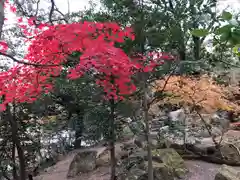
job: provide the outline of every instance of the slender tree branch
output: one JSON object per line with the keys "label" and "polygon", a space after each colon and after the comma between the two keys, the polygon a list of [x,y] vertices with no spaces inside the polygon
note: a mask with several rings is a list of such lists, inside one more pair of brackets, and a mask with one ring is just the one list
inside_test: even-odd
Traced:
{"label": "slender tree branch", "polygon": [[49,15],[49,21],[52,25],[53,23],[52,18],[54,11],[55,4],[54,0],[51,0],[51,7]]}
{"label": "slender tree branch", "polygon": [[[160,93],[164,93],[163,92],[165,89],[169,80],[174,73],[176,69],[178,66],[178,64],[176,64],[172,71],[170,73],[165,82],[163,87],[160,92]],[[148,104],[148,108],[154,101],[155,103],[155,99],[156,100],[160,97],[157,97],[153,98]]]}
{"label": "slender tree branch", "polygon": [[0,39],[1,39],[3,24],[4,26],[4,17],[5,19],[4,12],[4,6],[5,0],[1,0],[0,3]]}
{"label": "slender tree branch", "polygon": [[60,66],[62,64],[39,64],[27,62],[19,60],[12,56],[11,55],[0,52],[0,55],[4,56],[9,58],[15,62],[26,65],[29,65],[39,67],[45,67],[52,66],[52,67],[56,66]]}

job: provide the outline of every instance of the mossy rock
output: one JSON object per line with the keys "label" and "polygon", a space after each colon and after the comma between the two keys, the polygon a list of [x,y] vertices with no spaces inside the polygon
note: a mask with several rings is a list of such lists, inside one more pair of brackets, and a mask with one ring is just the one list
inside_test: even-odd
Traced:
{"label": "mossy rock", "polygon": [[171,168],[175,175],[180,178],[184,176],[188,171],[185,165],[184,161],[180,155],[173,149],[172,148],[168,148],[166,149],[158,149],[152,150],[152,154],[155,158],[156,157],[160,158],[163,163],[170,168]]}
{"label": "mossy rock", "polygon": [[[148,178],[148,162],[146,161],[145,160],[144,164],[132,166],[130,170],[129,168],[129,171],[124,171],[126,172],[117,178],[120,180],[147,180]],[[171,168],[170,168],[163,163],[153,162],[153,168],[154,180],[174,180],[174,175]]]}
{"label": "mossy rock", "polygon": [[[170,149],[156,149],[152,151],[153,155],[153,162],[154,180],[174,180],[174,178],[180,178],[184,176],[187,172],[184,162],[180,155],[173,149],[169,148]],[[123,171],[122,171],[118,177],[118,179],[123,180],[147,180],[148,167],[148,163],[147,152],[143,150],[144,151],[139,151],[134,153],[127,158],[122,161],[120,166]]]}
{"label": "mossy rock", "polygon": [[235,169],[232,167],[226,165],[222,165],[215,177],[215,180],[239,180],[240,178],[240,172]]}
{"label": "mossy rock", "polygon": [[[174,180],[174,178],[175,176],[173,171],[172,168],[168,167],[166,164],[153,161],[153,167],[154,179],[157,180]],[[148,164],[147,160],[145,163],[146,171],[147,171]]]}

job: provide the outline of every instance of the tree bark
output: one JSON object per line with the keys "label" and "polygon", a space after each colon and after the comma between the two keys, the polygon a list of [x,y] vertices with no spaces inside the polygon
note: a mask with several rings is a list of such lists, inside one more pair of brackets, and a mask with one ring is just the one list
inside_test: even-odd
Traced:
{"label": "tree bark", "polygon": [[1,0],[0,3],[0,40],[2,36],[2,30],[3,28],[5,15],[4,14],[4,6],[5,0]]}
{"label": "tree bark", "polygon": [[18,180],[18,178],[16,166],[16,152],[15,154],[16,147],[14,142],[13,141],[12,152],[12,156],[13,166],[12,175],[14,179],[14,180]]}
{"label": "tree bark", "polygon": [[77,126],[77,129],[75,131],[75,135],[74,148],[77,149],[81,148],[82,138],[81,140],[82,134],[82,129],[79,129]]}
{"label": "tree bark", "polygon": [[115,109],[115,104],[114,99],[111,99],[110,102],[110,107],[111,109],[109,121],[109,146],[111,167],[111,176],[110,180],[116,180],[116,165],[115,148],[115,121],[114,123],[115,117],[114,113]]}
{"label": "tree bark", "polygon": [[84,128],[84,124],[83,120],[84,116],[84,111],[82,107],[81,110],[77,111],[77,114],[78,116],[76,120],[75,134],[75,138],[74,147],[76,149],[81,148],[82,138]]}
{"label": "tree bark", "polygon": [[145,129],[145,133],[147,144],[147,148],[148,164],[148,180],[152,180],[154,179],[153,172],[152,154],[151,140],[150,135],[149,121],[148,108],[149,110],[148,105],[148,99],[147,86],[146,81],[144,81],[143,92],[144,92],[143,105],[144,115]]}
{"label": "tree bark", "polygon": [[[26,167],[24,153],[23,146],[22,148],[21,142],[18,135],[18,125],[15,118],[15,114],[12,115],[9,105],[7,105],[7,111],[6,109],[7,117],[5,117],[9,120],[11,128],[12,136],[13,143],[16,145],[19,161],[20,167],[20,180],[26,180]],[[13,113],[15,113],[14,111]]]}
{"label": "tree bark", "polygon": [[[201,59],[200,58],[201,42],[199,37],[193,36],[192,35],[194,45],[193,50],[194,59],[197,60]],[[194,29],[198,29],[199,27],[199,25],[197,24],[199,24],[196,18],[197,11],[195,7],[194,7],[196,2],[195,1],[191,1],[190,4],[191,11],[192,17],[193,18],[192,21],[193,21],[192,28]]]}

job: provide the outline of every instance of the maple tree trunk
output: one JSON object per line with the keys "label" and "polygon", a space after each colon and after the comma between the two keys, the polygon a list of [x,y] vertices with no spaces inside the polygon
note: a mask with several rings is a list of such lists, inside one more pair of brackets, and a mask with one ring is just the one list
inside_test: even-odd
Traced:
{"label": "maple tree trunk", "polygon": [[152,156],[152,152],[151,141],[150,134],[149,121],[148,108],[149,110],[148,105],[148,98],[147,89],[147,85],[148,84],[144,83],[144,87],[143,89],[144,93],[143,104],[144,115],[145,127],[146,125],[145,129],[145,133],[147,144],[147,148],[148,164],[148,180],[152,180],[154,179],[153,174],[153,169]]}
{"label": "maple tree trunk", "polygon": [[18,133],[18,126],[15,117],[15,113],[13,116],[10,110],[10,108],[7,104],[7,119],[9,120],[11,128],[12,136],[12,140],[13,142],[16,146],[19,160],[20,168],[20,180],[26,180],[26,166],[25,162],[24,151],[19,138]]}
{"label": "maple tree trunk", "polygon": [[115,119],[114,115],[115,107],[114,99],[111,99],[110,102],[110,107],[111,109],[109,121],[109,146],[111,167],[111,176],[110,180],[116,180],[116,165],[115,148],[115,125],[114,121]]}
{"label": "maple tree trunk", "polygon": [[74,149],[78,149],[81,148],[82,139],[81,141],[82,132],[77,129],[75,133]]}
{"label": "maple tree trunk", "polygon": [[25,180],[26,178],[26,168],[25,161],[24,152],[19,140],[20,139],[16,140],[17,142],[17,144],[16,145],[19,159],[20,169],[20,180]]}

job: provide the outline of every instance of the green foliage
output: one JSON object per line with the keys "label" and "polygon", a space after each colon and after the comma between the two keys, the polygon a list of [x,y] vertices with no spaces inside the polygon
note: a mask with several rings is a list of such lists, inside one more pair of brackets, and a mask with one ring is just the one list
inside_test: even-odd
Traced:
{"label": "green foliage", "polygon": [[221,27],[216,29],[214,33],[214,34],[219,35],[223,34],[227,32],[227,33],[231,32],[231,30],[234,26],[230,24],[226,24],[228,25],[225,25]]}
{"label": "green foliage", "polygon": [[232,20],[233,16],[230,12],[223,11],[222,15],[220,16],[219,20],[222,18],[227,24],[225,25],[216,27],[214,30],[210,31],[207,30],[209,29],[195,29],[190,32],[195,36],[202,37],[200,36],[205,36],[209,34],[213,34],[214,36],[214,45],[219,45],[217,44],[225,43],[225,46],[229,45],[229,46],[233,48],[236,45],[240,43],[240,26],[237,22],[237,24],[234,24],[228,20]]}
{"label": "green foliage", "polygon": [[191,31],[191,34],[198,37],[203,37],[208,35],[209,33],[210,32],[206,29],[195,29]]}
{"label": "green foliage", "polygon": [[227,20],[227,21],[232,19],[232,17],[233,17],[231,13],[226,11],[223,11],[222,16],[221,15],[222,19]]}

